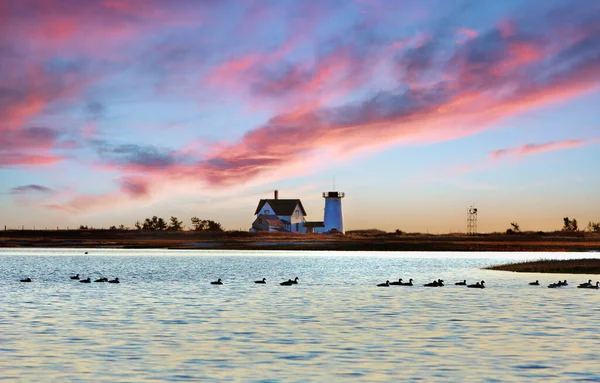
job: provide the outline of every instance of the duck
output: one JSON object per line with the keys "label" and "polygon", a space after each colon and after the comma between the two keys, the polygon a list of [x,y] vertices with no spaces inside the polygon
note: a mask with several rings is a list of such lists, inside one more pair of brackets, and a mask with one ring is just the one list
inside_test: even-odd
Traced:
{"label": "duck", "polygon": [[86,254],[88,254],[87,250],[84,254],[88,255]]}
{"label": "duck", "polygon": [[266,278],[261,279],[263,280],[258,280],[254,281],[254,283],[259,284],[266,284]]}
{"label": "duck", "polygon": [[28,278],[20,279],[20,282],[26,283],[28,282],[32,282],[31,278],[27,277]]}
{"label": "duck", "polygon": [[108,279],[105,277],[100,278],[93,281],[95,282],[108,282]]}
{"label": "duck", "polygon": [[557,288],[562,286],[562,283],[561,285],[560,281],[557,283],[553,283],[549,285],[548,284],[548,288]]}
{"label": "duck", "polygon": [[536,286],[540,285],[539,282],[539,280],[534,281],[536,282],[530,282],[529,285]]}
{"label": "duck", "polygon": [[412,278],[408,280],[410,281],[408,282],[399,284],[402,286],[413,286],[413,279]]}
{"label": "duck", "polygon": [[427,287],[439,287],[444,286],[443,284],[443,280],[439,279],[436,281],[434,281],[430,283],[425,284],[424,286]]}
{"label": "duck", "polygon": [[562,281],[558,281],[558,284],[561,286],[568,286],[567,280],[563,280],[565,281],[560,282]]}
{"label": "duck", "polygon": [[290,286],[294,284],[294,283],[295,282],[290,279],[288,279],[288,281],[281,282],[280,285],[285,286]]}
{"label": "duck", "polygon": [[468,288],[485,288],[484,283],[486,283],[482,280],[481,282],[476,282],[478,283],[474,284],[467,285]]}
{"label": "duck", "polygon": [[80,278],[78,273],[77,275],[73,276],[70,277],[71,280],[79,280]]}
{"label": "duck", "polygon": [[464,280],[460,282],[456,282],[455,285],[465,286],[467,285],[466,280]]}
{"label": "duck", "polygon": [[291,280],[291,283],[294,284],[298,284],[298,277],[294,277],[296,278],[293,280]]}
{"label": "duck", "polygon": [[377,287],[389,287],[390,285],[389,279],[388,281],[387,279],[385,283],[383,283],[377,284]]}
{"label": "duck", "polygon": [[580,288],[585,288],[589,286],[592,286],[592,281],[591,279],[586,283],[582,283],[577,287]]}
{"label": "duck", "polygon": [[83,283],[91,283],[90,277],[89,277],[86,279],[81,280],[78,282]]}
{"label": "duck", "polygon": [[121,283],[120,282],[118,277],[114,277],[116,278],[112,280],[108,280],[108,283],[117,284]]}
{"label": "duck", "polygon": [[210,282],[212,286],[213,285],[221,285],[223,284],[220,278],[216,281]]}
{"label": "duck", "polygon": [[399,282],[391,282],[390,285],[402,285],[402,278],[401,278],[397,281]]}
{"label": "duck", "polygon": [[595,285],[592,285],[591,283],[587,286],[578,286],[578,288],[595,289],[600,289],[600,282],[597,281]]}

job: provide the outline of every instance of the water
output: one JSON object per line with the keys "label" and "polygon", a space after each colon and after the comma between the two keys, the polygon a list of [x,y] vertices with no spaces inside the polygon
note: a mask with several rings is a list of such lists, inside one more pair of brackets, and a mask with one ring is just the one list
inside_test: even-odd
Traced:
{"label": "water", "polygon": [[[147,250],[142,251],[89,249],[87,257],[81,249],[0,249],[0,381],[216,381],[359,381],[600,381],[598,316],[600,291],[573,288],[575,284],[598,276],[523,274],[480,270],[484,266],[517,259],[582,257],[582,254],[402,253],[187,251]],[[487,288],[482,290],[449,285],[441,288],[426,288],[421,285],[439,277],[448,282],[485,280]],[[93,278],[118,276],[122,282],[118,285],[101,283],[81,284],[67,278],[76,272]],[[415,278],[416,287],[377,288],[374,284],[398,278]],[[548,289],[544,285],[561,279],[572,282],[567,288]],[[281,287],[278,282],[299,276],[297,286]],[[224,286],[210,286],[209,281],[223,278]],[[267,285],[256,285],[251,281],[267,277]],[[544,286],[526,285],[537,278]],[[17,282],[28,275],[34,283]]]}

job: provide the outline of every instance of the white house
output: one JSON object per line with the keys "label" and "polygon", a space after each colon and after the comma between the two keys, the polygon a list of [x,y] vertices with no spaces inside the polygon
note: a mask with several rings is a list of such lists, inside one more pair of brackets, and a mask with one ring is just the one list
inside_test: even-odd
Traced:
{"label": "white house", "polygon": [[252,225],[251,231],[282,231],[306,233],[305,222],[306,213],[300,199],[278,199],[278,190],[275,190],[273,199],[261,199],[259,202],[255,212],[256,218]]}

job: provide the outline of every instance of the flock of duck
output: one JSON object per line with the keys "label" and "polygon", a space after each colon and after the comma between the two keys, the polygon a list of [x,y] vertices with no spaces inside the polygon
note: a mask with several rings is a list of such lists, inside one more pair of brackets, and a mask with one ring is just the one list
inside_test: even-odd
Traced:
{"label": "flock of duck", "polygon": [[[595,285],[593,284],[591,279],[587,281],[589,282],[582,283],[577,286],[577,288],[598,289],[600,289],[600,281],[597,281]],[[565,286],[568,286],[567,280],[563,280],[565,281],[559,281],[555,283],[552,283],[547,286],[549,288],[557,288]],[[536,282],[531,282],[528,284],[534,286],[538,286],[540,285],[539,280],[534,281]]]}
{"label": "flock of duck", "polygon": [[[298,283],[298,277],[295,277],[295,279],[289,279],[286,281],[281,282],[280,285],[285,286],[297,285]],[[210,282],[211,285],[223,285],[223,283],[221,279],[220,278],[216,281]],[[255,284],[266,284],[266,278],[261,278],[263,279],[254,281]]]}
{"label": "flock of duck", "polygon": [[[402,286],[413,286],[413,278],[409,279],[409,282],[401,282],[404,280],[401,278],[396,282],[389,282],[389,279],[384,283],[377,284],[377,287]],[[467,284],[466,280],[454,283],[455,285],[462,286],[466,286],[469,288],[485,288],[485,281],[477,282],[474,284]],[[425,287],[440,287],[444,286],[444,282],[441,278],[432,282],[422,285]]]}
{"label": "flock of duck", "polygon": [[[413,286],[413,279],[410,279],[409,282],[401,282],[404,280],[400,278],[397,282],[389,282],[389,279],[384,283],[377,284],[377,287],[403,286]],[[457,282],[453,285],[461,286],[465,286],[469,288],[478,288],[482,289],[485,288],[485,281],[477,282],[474,284],[467,284],[466,280]],[[587,281],[589,282],[582,283],[577,286],[577,288],[594,289],[600,289],[600,281],[597,281],[595,285],[592,284],[592,280]],[[439,287],[444,286],[444,280],[439,279],[429,283],[422,285],[428,287]],[[557,288],[559,287],[568,286],[567,280],[559,281],[555,283],[551,283],[547,288]],[[539,279],[534,282],[530,282],[529,285],[536,286],[540,286]]]}
{"label": "flock of duck", "polygon": [[[412,277],[408,282],[403,282],[402,277],[398,281],[391,282],[388,280],[384,283],[377,284],[377,287],[404,286],[414,286]],[[485,288],[485,281],[477,282],[473,284],[467,284],[466,280],[465,280],[454,283],[454,285],[461,286],[465,286],[468,288]],[[600,281],[597,281],[596,284],[592,284],[591,278],[588,282],[582,283],[577,286],[577,288],[594,289],[600,289]],[[119,278],[117,277],[111,280],[105,277],[101,277],[92,281],[101,283],[103,282],[115,284],[120,283]],[[444,281],[439,279],[423,285],[425,287],[440,287],[444,286]],[[282,286],[290,286],[298,284],[298,276],[293,279],[289,279],[278,284]],[[546,287],[551,288],[557,288],[565,286],[568,286],[567,280],[552,283]],[[81,279],[79,274],[70,277],[71,280],[77,280],[81,283],[92,283],[91,278]],[[223,282],[220,278],[216,281],[209,282],[212,285],[223,285]],[[266,284],[266,278],[261,278],[263,279],[254,281],[255,284]],[[540,286],[539,279],[534,282],[530,282],[529,285],[534,286]],[[32,282],[32,278],[25,278],[20,280],[20,282]]]}
{"label": "flock of duck", "polygon": [[[111,280],[105,277],[101,277],[101,278],[96,279],[92,282],[96,282],[101,283],[103,282],[115,284],[119,284],[120,282],[118,277],[115,278]],[[76,274],[76,275],[70,277],[71,280],[76,280],[80,282],[81,283],[91,283],[92,281],[90,277],[83,279],[80,278],[80,274]],[[20,282],[27,283],[32,282],[32,279],[28,277],[28,278],[21,279]]]}

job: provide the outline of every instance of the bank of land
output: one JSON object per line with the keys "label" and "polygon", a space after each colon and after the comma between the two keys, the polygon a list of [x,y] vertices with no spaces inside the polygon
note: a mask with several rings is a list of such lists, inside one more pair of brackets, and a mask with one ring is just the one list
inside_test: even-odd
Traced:
{"label": "bank of land", "polygon": [[214,249],[267,250],[332,250],[355,251],[540,251],[544,252],[561,251],[600,251],[600,235],[591,233],[527,233],[516,235],[494,234],[483,234],[471,236],[460,234],[437,235],[421,234],[367,233],[344,235],[316,235],[281,233],[220,232],[166,231],[108,230],[84,230],[32,231],[11,230],[0,232],[0,247],[126,248]]}

